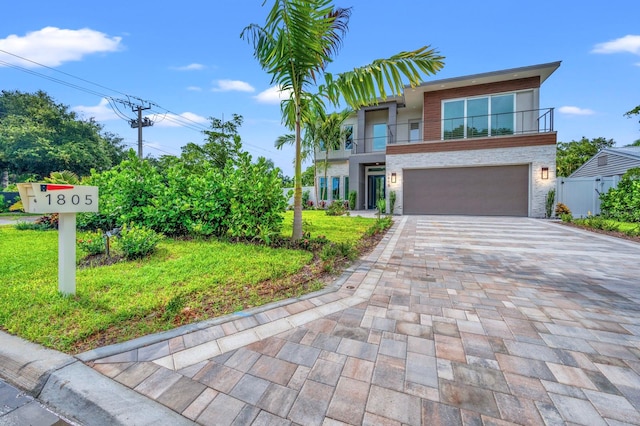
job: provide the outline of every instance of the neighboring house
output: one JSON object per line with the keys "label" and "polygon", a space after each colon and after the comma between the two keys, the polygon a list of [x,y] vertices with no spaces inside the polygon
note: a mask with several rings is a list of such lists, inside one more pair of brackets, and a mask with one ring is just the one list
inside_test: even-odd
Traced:
{"label": "neighboring house", "polygon": [[[357,190],[357,209],[375,209],[377,197],[388,197],[389,191],[396,191],[395,213],[410,214],[499,215],[544,217],[546,192],[555,187],[556,132],[553,127],[553,108],[539,108],[540,85],[560,66],[560,61],[545,64],[428,82],[414,88],[406,87],[402,95],[359,110],[345,122],[348,136],[339,150],[330,150],[328,178],[325,183],[323,169],[319,168],[318,181],[321,188],[328,188],[328,200],[347,198],[349,190]],[[317,152],[317,159],[324,159],[324,152]]]}
{"label": "neighboring house", "polygon": [[570,175],[569,178],[597,177],[622,176],[628,169],[640,167],[640,147],[636,146],[631,147],[611,148],[605,148],[600,151]]}
{"label": "neighboring house", "polygon": [[640,167],[640,147],[624,147],[620,148],[604,148],[596,154],[568,177],[558,178],[556,197],[556,201],[564,204],[571,210],[573,217],[583,217],[600,214],[600,195],[617,186],[622,176],[631,168]]}

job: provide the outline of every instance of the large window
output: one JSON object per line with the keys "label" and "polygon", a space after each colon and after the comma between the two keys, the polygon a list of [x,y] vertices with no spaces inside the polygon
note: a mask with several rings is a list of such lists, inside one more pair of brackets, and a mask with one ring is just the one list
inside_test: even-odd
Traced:
{"label": "large window", "polygon": [[340,198],[340,178],[338,177],[332,177],[332,200],[339,200]]}
{"label": "large window", "polygon": [[351,125],[345,125],[344,127],[345,143],[345,150],[349,151],[352,150],[353,146],[353,126]]}
{"label": "large window", "polygon": [[319,179],[320,185],[320,199],[323,200],[327,200],[327,181],[324,177],[320,177]]}
{"label": "large window", "polygon": [[514,134],[514,122],[515,98],[514,94],[492,96],[448,101],[444,101],[442,112],[443,116],[442,139],[455,139],[481,137]]}
{"label": "large window", "polygon": [[383,151],[386,149],[387,137],[387,125],[383,123],[384,124],[373,124],[373,151]]}

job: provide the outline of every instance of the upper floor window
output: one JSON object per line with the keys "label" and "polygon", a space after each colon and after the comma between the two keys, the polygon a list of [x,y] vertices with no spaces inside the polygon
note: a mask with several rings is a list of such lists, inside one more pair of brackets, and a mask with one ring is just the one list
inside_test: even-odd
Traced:
{"label": "upper floor window", "polygon": [[373,124],[373,151],[383,151],[386,149],[387,137],[387,125],[383,123],[381,124]]}
{"label": "upper floor window", "polygon": [[343,129],[344,135],[344,142],[345,150],[349,151],[352,150],[353,146],[353,125],[345,125]]}
{"label": "upper floor window", "polygon": [[442,111],[443,124],[442,129],[442,138],[446,140],[453,139],[481,137],[513,134],[515,127],[515,94],[504,94],[492,96],[444,101]]}

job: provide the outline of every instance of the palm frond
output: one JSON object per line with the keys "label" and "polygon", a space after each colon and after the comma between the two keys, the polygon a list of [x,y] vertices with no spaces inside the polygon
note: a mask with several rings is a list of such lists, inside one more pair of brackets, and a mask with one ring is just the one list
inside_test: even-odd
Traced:
{"label": "palm frond", "polygon": [[438,72],[444,65],[444,57],[427,45],[413,51],[401,52],[386,59],[378,59],[365,66],[355,68],[351,71],[340,73],[335,77],[330,73],[325,73],[325,82],[320,88],[320,92],[330,99],[334,104],[338,103],[341,94],[349,106],[356,109],[366,105],[376,104],[379,100],[387,98],[387,92],[400,96],[404,88],[403,77],[407,79],[410,86],[414,87],[419,85],[424,75],[432,75]]}

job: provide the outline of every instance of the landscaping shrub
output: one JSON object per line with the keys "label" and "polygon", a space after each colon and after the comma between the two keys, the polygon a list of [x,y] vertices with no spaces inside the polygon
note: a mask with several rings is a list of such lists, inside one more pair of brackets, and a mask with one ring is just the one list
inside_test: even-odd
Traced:
{"label": "landscaping shrub", "polygon": [[[308,190],[302,192],[302,205],[303,209],[308,207],[312,207],[313,206],[313,202],[310,199],[310,191]],[[308,203],[311,201],[311,204]]]}
{"label": "landscaping shrub", "polygon": [[117,245],[122,252],[125,258],[129,260],[144,257],[152,253],[155,249],[157,245],[162,239],[161,235],[150,229],[132,224],[128,225],[123,225]]}
{"label": "landscaping shrub", "polygon": [[341,216],[349,213],[345,207],[345,202],[340,200],[334,200],[329,206],[326,211],[326,214],[330,216]]}
{"label": "landscaping shrub", "polygon": [[375,221],[374,224],[369,227],[365,233],[366,236],[370,237],[384,231],[390,227],[393,223],[391,217],[384,217]]}
{"label": "landscaping shrub", "polygon": [[357,191],[353,190],[351,190],[348,195],[349,207],[350,210],[355,210],[356,208]]}
{"label": "landscaping shrub", "polygon": [[376,204],[378,219],[385,213],[386,209],[386,200],[383,198],[379,198],[376,203]]}
{"label": "landscaping shrub", "polygon": [[19,221],[14,225],[16,230],[28,230],[47,231],[55,229],[46,224],[25,221]]}
{"label": "landscaping shrub", "polygon": [[8,207],[4,197],[4,195],[0,194],[0,213],[2,213],[8,211]]}
{"label": "landscaping shrub", "polygon": [[88,255],[96,255],[100,254],[105,253],[106,249],[105,241],[101,231],[97,231],[84,234],[82,237],[77,239],[77,245],[79,249],[83,252]]}
{"label": "landscaping shrub", "polygon": [[601,210],[603,215],[609,218],[625,222],[640,222],[640,168],[632,168],[625,173],[616,188],[611,188],[607,193],[600,195],[601,203]]}
{"label": "landscaping shrub", "polygon": [[564,215],[571,215],[571,211],[570,210],[565,204],[561,203],[557,203],[555,210],[555,215],[561,217]]}
{"label": "landscaping shrub", "polygon": [[281,180],[278,176],[278,169],[270,168],[266,160],[261,157],[257,163],[252,163],[250,155],[244,153],[239,155],[236,167],[225,174],[225,181],[228,185],[227,195],[230,203],[229,213],[224,221],[228,224],[229,235],[233,237],[254,238],[266,232],[280,234],[283,218],[282,213],[286,210],[287,200],[281,190]]}
{"label": "landscaping shrub", "polygon": [[545,203],[545,213],[547,218],[551,218],[553,214],[553,208],[555,201],[555,193],[556,193],[555,189],[551,189],[547,194],[546,196]]}
{"label": "landscaping shrub", "polygon": [[395,207],[396,199],[397,196],[395,191],[391,191],[389,194],[390,213],[391,215],[392,213],[393,216]]}
{"label": "landscaping shrub", "polygon": [[109,229],[128,224],[143,226],[165,235],[176,236],[208,237],[212,236],[251,239],[279,233],[287,201],[282,192],[278,171],[261,158],[255,164],[248,153],[240,153],[222,169],[208,162],[199,165],[196,172],[182,160],[177,160],[163,170],[163,175],[147,161],[138,159],[132,152],[127,159],[113,169],[100,173],[93,172],[83,183],[98,186],[100,193],[100,213],[78,214],[78,228],[83,229]]}

